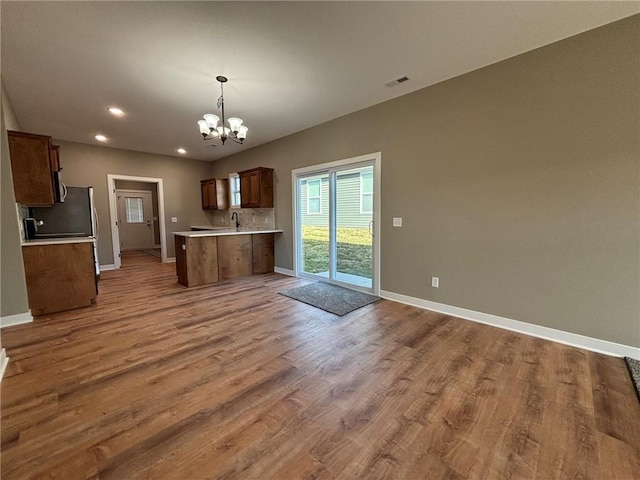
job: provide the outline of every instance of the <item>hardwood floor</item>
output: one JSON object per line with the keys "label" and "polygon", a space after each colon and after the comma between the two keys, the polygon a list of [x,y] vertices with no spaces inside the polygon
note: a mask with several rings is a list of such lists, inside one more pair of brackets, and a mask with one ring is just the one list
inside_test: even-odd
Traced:
{"label": "hardwood floor", "polygon": [[2,329],[2,343],[12,360],[2,382],[2,478],[115,479],[378,479],[464,479],[535,478],[632,479],[640,476],[640,406],[621,360],[383,300],[340,318],[276,293],[307,282],[273,273],[188,289],[177,284],[174,264],[162,264],[150,255],[134,251],[124,257],[122,270],[103,273],[96,306],[37,318],[34,323]]}

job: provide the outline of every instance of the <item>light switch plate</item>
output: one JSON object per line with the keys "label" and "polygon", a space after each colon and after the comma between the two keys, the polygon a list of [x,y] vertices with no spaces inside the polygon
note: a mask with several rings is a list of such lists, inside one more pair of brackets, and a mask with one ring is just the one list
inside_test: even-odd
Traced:
{"label": "light switch plate", "polygon": [[402,227],[402,217],[394,217],[393,220],[393,227]]}
{"label": "light switch plate", "polygon": [[171,222],[173,223],[177,223],[178,221],[177,217],[171,217]]}

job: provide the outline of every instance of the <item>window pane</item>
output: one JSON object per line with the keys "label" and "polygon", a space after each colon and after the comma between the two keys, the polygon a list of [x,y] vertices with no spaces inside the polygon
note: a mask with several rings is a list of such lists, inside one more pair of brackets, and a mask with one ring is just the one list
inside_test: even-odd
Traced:
{"label": "window pane", "polygon": [[140,197],[125,197],[126,219],[127,223],[143,223],[143,199]]}
{"label": "window pane", "polygon": [[362,187],[362,193],[373,193],[373,175],[371,172],[369,172],[361,174]]}
{"label": "window pane", "polygon": [[238,173],[230,173],[229,176],[229,184],[230,194],[231,206],[241,206],[240,189],[240,179]]}
{"label": "window pane", "polygon": [[372,213],[373,211],[373,195],[371,194],[363,194],[362,197],[362,213]]}
{"label": "window pane", "polygon": [[313,181],[309,181],[308,184],[308,192],[309,197],[319,197],[320,195],[320,182],[319,180],[315,180]]}
{"label": "window pane", "polygon": [[308,202],[308,213],[320,213],[320,199],[318,198],[310,198]]}

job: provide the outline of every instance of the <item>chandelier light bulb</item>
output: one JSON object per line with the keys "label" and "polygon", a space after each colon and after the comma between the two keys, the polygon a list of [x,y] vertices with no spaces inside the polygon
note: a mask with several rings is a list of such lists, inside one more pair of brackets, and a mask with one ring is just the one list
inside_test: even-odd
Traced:
{"label": "chandelier light bulb", "polygon": [[209,135],[210,131],[209,127],[206,121],[204,120],[199,120],[197,123],[199,127],[200,131],[201,134],[205,135]]}
{"label": "chandelier light bulb", "polygon": [[218,126],[216,130],[220,136],[229,136],[229,135],[231,132],[231,130],[227,127]]}
{"label": "chandelier light bulb", "polygon": [[236,134],[239,130],[243,122],[243,120],[239,118],[233,117],[228,119],[229,126],[231,130]]}
{"label": "chandelier light bulb", "polygon": [[243,140],[246,138],[246,135],[248,131],[248,127],[244,126],[240,126],[238,131],[237,134],[237,138],[242,141]]}
{"label": "chandelier light bulb", "polygon": [[216,129],[217,125],[217,124],[220,119],[217,115],[213,114],[205,114],[203,117],[206,122],[210,128]]}

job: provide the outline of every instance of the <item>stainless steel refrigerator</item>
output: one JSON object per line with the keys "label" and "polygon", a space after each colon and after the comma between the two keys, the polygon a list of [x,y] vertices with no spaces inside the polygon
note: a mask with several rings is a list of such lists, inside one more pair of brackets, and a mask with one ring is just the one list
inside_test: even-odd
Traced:
{"label": "stainless steel refrigerator", "polygon": [[39,239],[86,237],[93,237],[95,267],[97,276],[99,272],[99,263],[97,249],[97,242],[99,232],[97,214],[94,204],[93,193],[93,187],[80,187],[66,186],[66,196],[63,203],[58,203],[51,207],[30,207],[30,217],[34,219],[37,225],[37,229],[32,238]]}

